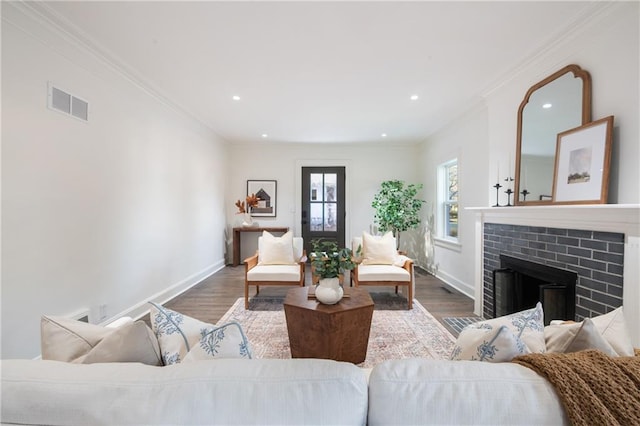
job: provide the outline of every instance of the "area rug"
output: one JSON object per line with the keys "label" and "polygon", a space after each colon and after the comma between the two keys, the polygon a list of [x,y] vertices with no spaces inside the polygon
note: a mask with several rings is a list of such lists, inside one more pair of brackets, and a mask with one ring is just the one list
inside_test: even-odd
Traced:
{"label": "area rug", "polygon": [[[419,358],[440,359],[448,359],[455,342],[455,337],[428,312],[418,301],[414,300],[412,310],[398,310],[394,305],[388,310],[383,310],[377,301],[373,315],[366,360],[358,366],[369,368],[389,359]],[[250,343],[255,358],[291,358],[282,298],[266,298],[259,300],[254,299],[250,310],[244,310],[244,299],[240,298],[234,304],[223,316],[218,323],[237,321],[242,327]]]}

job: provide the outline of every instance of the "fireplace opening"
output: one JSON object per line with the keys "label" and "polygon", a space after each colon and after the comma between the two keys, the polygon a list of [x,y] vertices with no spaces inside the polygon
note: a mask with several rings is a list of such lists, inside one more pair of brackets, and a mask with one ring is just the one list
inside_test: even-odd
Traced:
{"label": "fireplace opening", "polygon": [[575,316],[575,289],[578,275],[574,272],[545,265],[501,254],[500,259],[500,269],[493,270],[493,292],[494,296],[493,311],[494,318],[534,307],[539,300],[542,304],[546,326],[553,319],[566,319],[573,320]]}

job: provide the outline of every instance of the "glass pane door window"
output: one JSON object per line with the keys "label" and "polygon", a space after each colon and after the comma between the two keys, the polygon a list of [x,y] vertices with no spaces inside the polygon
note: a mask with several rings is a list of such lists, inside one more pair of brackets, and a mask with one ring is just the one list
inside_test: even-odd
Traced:
{"label": "glass pane door window", "polygon": [[344,246],[345,234],[345,167],[302,167],[302,194],[301,223],[302,235],[307,253],[311,253],[311,241],[317,240],[324,241],[335,241],[340,247]]}
{"label": "glass pane door window", "polygon": [[337,177],[337,173],[310,173],[310,191],[309,198],[310,206],[310,229],[313,231],[326,231],[335,232],[337,229],[337,200],[338,196]]}

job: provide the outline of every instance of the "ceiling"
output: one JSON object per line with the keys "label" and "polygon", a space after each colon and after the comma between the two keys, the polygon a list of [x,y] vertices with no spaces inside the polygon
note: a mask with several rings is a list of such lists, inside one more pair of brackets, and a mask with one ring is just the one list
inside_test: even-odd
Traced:
{"label": "ceiling", "polygon": [[231,143],[290,142],[413,144],[421,141],[476,103],[481,97],[587,16],[595,2],[224,2],[145,1],[139,2],[55,2],[40,3],[58,22],[139,81],[197,119]]}

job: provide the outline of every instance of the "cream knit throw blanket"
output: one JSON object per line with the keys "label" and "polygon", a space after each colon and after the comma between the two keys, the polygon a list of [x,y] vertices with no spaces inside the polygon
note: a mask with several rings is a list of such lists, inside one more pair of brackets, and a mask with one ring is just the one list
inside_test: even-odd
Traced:
{"label": "cream knit throw blanket", "polygon": [[640,357],[610,357],[599,351],[588,350],[579,352],[564,354],[559,353],[533,354],[517,357],[512,361],[534,370],[548,380],[554,387],[562,402],[569,419],[574,426],[585,425],[640,425]]}

